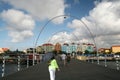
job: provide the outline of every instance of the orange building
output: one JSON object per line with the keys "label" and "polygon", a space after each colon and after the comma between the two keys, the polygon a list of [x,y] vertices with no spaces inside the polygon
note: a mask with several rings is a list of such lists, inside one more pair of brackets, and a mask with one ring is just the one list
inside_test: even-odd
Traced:
{"label": "orange building", "polygon": [[10,50],[7,48],[0,48],[0,54],[5,52],[6,51]]}
{"label": "orange building", "polygon": [[111,47],[112,54],[113,53],[115,53],[120,52],[120,45],[115,45]]}
{"label": "orange building", "polygon": [[54,47],[55,51],[57,51],[58,54],[61,50],[61,44],[57,43],[55,45],[55,49]]}

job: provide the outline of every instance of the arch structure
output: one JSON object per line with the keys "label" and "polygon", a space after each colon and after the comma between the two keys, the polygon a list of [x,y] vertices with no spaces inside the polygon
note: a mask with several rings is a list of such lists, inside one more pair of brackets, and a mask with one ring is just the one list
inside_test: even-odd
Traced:
{"label": "arch structure", "polygon": [[[53,20],[60,17],[64,17],[65,18],[70,17],[76,19],[82,23],[88,31],[96,47],[97,52],[97,56],[100,56],[98,54],[98,50],[95,39],[94,38],[93,34],[87,25],[86,23],[85,25],[85,22],[81,20],[77,17],[72,15],[60,15],[56,16],[47,21],[41,29],[39,33],[37,38],[36,39],[34,47],[35,45],[35,49],[38,42],[40,36],[46,26]],[[98,63],[99,65],[99,57],[97,61]],[[34,59],[34,56],[33,57]],[[34,61],[34,60],[33,59],[33,61]]]}

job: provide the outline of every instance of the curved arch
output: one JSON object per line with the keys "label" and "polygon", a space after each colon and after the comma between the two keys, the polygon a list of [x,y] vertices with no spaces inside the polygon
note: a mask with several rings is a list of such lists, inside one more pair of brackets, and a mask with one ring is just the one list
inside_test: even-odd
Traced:
{"label": "curved arch", "polygon": [[[42,32],[47,25],[49,23],[53,20],[59,17],[65,17],[63,18],[70,17],[71,17],[80,21],[85,27],[89,32],[91,36],[91,38],[92,38],[94,43],[96,47],[97,52],[97,56],[99,56],[98,53],[98,49],[96,43],[96,42],[92,33],[88,27],[84,22],[85,21],[80,20],[78,17],[71,15],[60,15],[56,16],[47,21],[46,23],[41,29],[35,42],[35,49],[38,42],[38,40]],[[99,57],[97,61],[98,63],[99,65]]]}
{"label": "curved arch", "polygon": [[55,19],[59,17],[65,17],[63,18],[70,17],[71,17],[80,21],[86,28],[89,32],[91,36],[96,47],[97,50],[96,42],[92,33],[88,27],[84,22],[85,21],[79,20],[80,19],[75,16],[71,15],[59,15],[57,16],[56,16],[52,18],[48,21],[46,23],[41,29],[35,42],[35,48],[37,44],[37,43],[42,32],[49,22],[50,22]]}

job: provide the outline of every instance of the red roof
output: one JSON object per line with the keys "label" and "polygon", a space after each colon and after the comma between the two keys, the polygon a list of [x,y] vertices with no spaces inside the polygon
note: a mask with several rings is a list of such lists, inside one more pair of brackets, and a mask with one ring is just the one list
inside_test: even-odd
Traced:
{"label": "red roof", "polygon": [[42,46],[53,46],[53,44],[49,43],[45,43],[47,44],[43,44]]}
{"label": "red roof", "polygon": [[10,50],[7,48],[2,48],[3,52],[4,51]]}

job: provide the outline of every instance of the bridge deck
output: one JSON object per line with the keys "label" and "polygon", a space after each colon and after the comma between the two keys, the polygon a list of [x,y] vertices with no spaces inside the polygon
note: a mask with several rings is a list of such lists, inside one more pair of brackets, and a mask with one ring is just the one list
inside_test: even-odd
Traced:
{"label": "bridge deck", "polygon": [[[120,80],[120,71],[115,70],[113,69],[105,68],[105,67],[90,63],[80,61],[76,60],[72,60],[71,63],[66,66],[62,66],[61,62],[59,62],[60,68],[61,70],[56,72],[56,80]],[[1,79],[4,80],[49,80],[49,74],[48,70],[47,65],[46,63],[41,63],[39,64],[38,64],[34,66],[32,66],[28,68],[15,73],[10,75],[3,78]]]}

